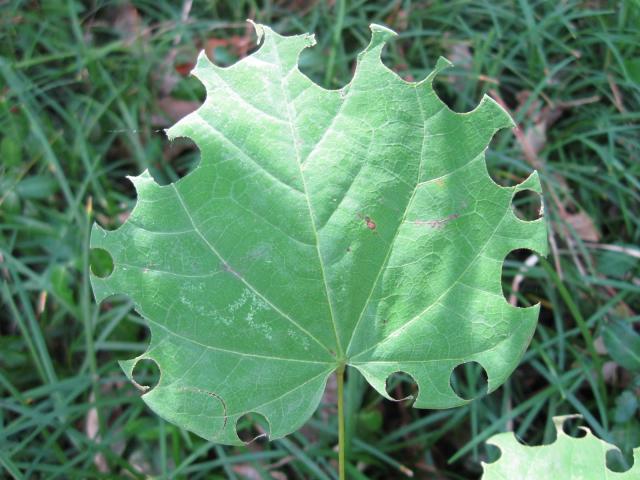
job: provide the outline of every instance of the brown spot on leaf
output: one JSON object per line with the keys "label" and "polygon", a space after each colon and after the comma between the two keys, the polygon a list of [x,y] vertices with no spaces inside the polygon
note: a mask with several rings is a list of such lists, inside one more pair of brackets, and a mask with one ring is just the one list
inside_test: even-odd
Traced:
{"label": "brown spot on leaf", "polygon": [[364,219],[367,227],[368,228],[371,230],[375,230],[377,226],[376,224],[370,217],[366,216]]}

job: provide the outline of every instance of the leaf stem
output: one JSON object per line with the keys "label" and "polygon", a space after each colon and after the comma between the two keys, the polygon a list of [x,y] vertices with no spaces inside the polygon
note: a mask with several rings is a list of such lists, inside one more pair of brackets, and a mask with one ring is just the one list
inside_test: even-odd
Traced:
{"label": "leaf stem", "polygon": [[338,432],[339,442],[338,446],[339,450],[339,480],[346,480],[345,471],[345,426],[344,403],[344,379],[345,365],[341,363],[336,370],[338,391]]}

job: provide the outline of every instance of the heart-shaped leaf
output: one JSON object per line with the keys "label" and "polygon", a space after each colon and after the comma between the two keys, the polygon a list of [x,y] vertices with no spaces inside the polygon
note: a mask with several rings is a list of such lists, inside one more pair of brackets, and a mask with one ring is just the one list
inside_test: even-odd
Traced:
{"label": "heart-shaped leaf", "polygon": [[160,416],[215,442],[237,444],[236,421],[251,411],[266,417],[272,439],[297,430],[315,411],[330,373],[345,366],[356,367],[383,396],[387,377],[398,370],[410,374],[420,387],[416,408],[448,408],[465,403],[450,387],[451,372],[461,363],[476,361],[486,369],[490,392],[511,374],[529,343],[537,322],[538,308],[518,309],[505,302],[500,282],[503,259],[511,251],[522,247],[546,253],[546,229],[542,219],[526,223],[515,216],[510,205],[515,192],[525,189],[541,192],[536,173],[514,188],[496,186],[486,171],[484,151],[497,129],[513,126],[510,116],[487,96],[472,113],[453,113],[435,94],[431,80],[449,62],[440,58],[433,73],[420,83],[406,83],[380,61],[381,48],[394,32],[373,24],[371,44],[359,55],[353,80],[341,90],[324,90],[298,71],[299,52],[315,43],[312,35],[284,37],[258,24],[259,50],[231,67],[219,68],[201,54],[194,72],[208,90],[205,104],[168,131],[169,137],[190,136],[202,151],[197,169],[173,185],[159,186],[147,172],[133,179],[139,199],[126,224],[110,233],[95,225],[90,246],[108,251],[113,260],[114,270],[107,278],[92,277],[96,299],[126,292],[151,328],[150,348],[138,358],[122,364],[128,376],[139,359],[155,360],[161,372],[158,385],[142,397]]}

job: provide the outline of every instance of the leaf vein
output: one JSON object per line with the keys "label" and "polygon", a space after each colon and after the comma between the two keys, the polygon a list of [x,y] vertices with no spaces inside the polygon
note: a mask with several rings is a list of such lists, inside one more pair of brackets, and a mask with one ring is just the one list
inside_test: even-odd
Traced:
{"label": "leaf vein", "polygon": [[303,187],[303,192],[308,208],[311,226],[314,234],[316,247],[320,269],[321,272],[331,320],[336,342],[336,347],[340,356],[342,356],[343,352],[338,333],[336,320],[333,308],[324,266],[323,258],[320,250],[318,233],[305,179],[302,167],[302,161],[300,151],[300,142],[298,133],[294,124],[295,112],[295,107],[289,97],[288,86],[285,86],[286,80],[282,67],[282,62],[276,45],[273,49],[276,56],[277,62],[281,75],[280,86],[285,99],[287,116],[296,155],[296,159]]}
{"label": "leaf vein", "polygon": [[368,352],[376,348],[380,345],[388,340],[397,336],[399,332],[405,329],[419,319],[430,310],[456,286],[460,280],[467,272],[476,261],[482,255],[507,216],[511,207],[510,203],[507,209],[500,221],[497,224],[494,230],[485,243],[479,250],[475,257],[470,261],[468,265],[455,280],[451,282],[450,286],[444,290],[442,294],[437,297],[430,305],[407,322],[373,345],[354,355],[352,358],[355,358]]}
{"label": "leaf vein", "polygon": [[180,339],[210,350],[218,351],[243,357],[258,358],[268,360],[302,363],[321,364],[332,365],[332,362],[326,362],[310,360],[281,357],[242,352],[213,346],[202,343],[194,339],[180,334],[172,330],[167,326],[148,317],[145,317],[150,323],[164,330],[168,333]]}
{"label": "leaf vein", "polygon": [[226,135],[208,122],[202,117],[199,111],[196,111],[193,118],[197,118],[199,123],[203,125],[207,128],[217,137],[223,140],[228,145],[238,152],[247,160],[259,170],[276,182],[300,194],[305,193],[294,186],[289,184],[267,169],[257,161],[242,148],[234,142]]}
{"label": "leaf vein", "polygon": [[[306,329],[275,305],[235,270],[230,269],[230,273],[240,280],[243,284],[257,295],[269,305],[275,311],[292,324],[329,353],[330,352],[329,348],[325,345]],[[191,216],[182,196],[177,188],[174,182],[171,186],[187,217],[198,235],[216,257],[225,265],[230,265],[222,256],[209,240],[205,237],[196,224],[192,216]]]}

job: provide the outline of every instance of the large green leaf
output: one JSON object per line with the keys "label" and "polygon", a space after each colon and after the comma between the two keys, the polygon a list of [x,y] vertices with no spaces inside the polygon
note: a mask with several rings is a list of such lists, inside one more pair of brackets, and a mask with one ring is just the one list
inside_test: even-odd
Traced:
{"label": "large green leaf", "polygon": [[435,71],[420,83],[407,83],[383,65],[379,54],[392,31],[374,24],[370,45],[360,54],[353,80],[341,90],[322,90],[296,68],[300,52],[314,43],[313,35],[282,37],[265,26],[256,26],[262,45],[257,52],[228,68],[216,67],[202,54],[193,72],[207,88],[205,104],[168,131],[169,137],[190,136],[201,149],[201,164],[181,181],[160,187],[147,172],[133,179],[139,200],[126,224],[110,233],[95,225],[90,246],[108,250],[115,266],[109,277],[92,279],[96,299],[126,292],[149,324],[152,336],[148,351],[123,365],[128,376],[139,359],[154,359],[162,373],[158,385],[142,397],[161,416],[215,442],[240,443],[234,426],[241,415],[255,411],[268,419],[272,439],[297,430],[316,409],[329,374],[345,365],[356,367],[383,396],[387,377],[398,370],[410,374],[420,387],[415,407],[444,408],[466,403],[450,388],[450,375],[457,365],[475,360],[487,370],[490,391],[498,387],[516,367],[535,329],[539,307],[520,309],[507,304],[501,290],[501,267],[507,253],[521,247],[546,252],[546,230],[543,221],[523,222],[512,213],[512,196],[521,189],[541,190],[536,174],[518,186],[506,189],[495,184],[486,171],[484,151],[497,129],[513,126],[509,116],[487,96],[472,113],[453,113],[434,93],[431,80],[449,62],[440,58]]}
{"label": "large green leaf", "polygon": [[572,437],[563,432],[563,423],[569,418],[580,417],[576,415],[553,417],[558,437],[553,444],[531,447],[521,444],[512,433],[501,433],[490,438],[487,443],[497,446],[502,451],[498,461],[483,465],[484,473],[481,480],[585,480],[636,479],[640,478],[640,448],[634,451],[634,463],[631,469],[620,473],[609,470],[606,465],[606,453],[611,450],[619,450],[614,446],[607,443],[594,436],[588,428],[582,428],[586,435],[580,438]]}

